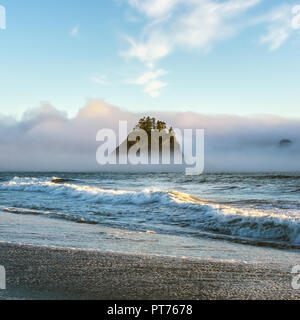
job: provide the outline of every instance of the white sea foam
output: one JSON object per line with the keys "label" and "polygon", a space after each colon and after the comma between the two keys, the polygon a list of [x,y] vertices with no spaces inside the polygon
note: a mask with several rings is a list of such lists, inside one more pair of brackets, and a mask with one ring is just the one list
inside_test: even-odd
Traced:
{"label": "white sea foam", "polygon": [[[300,218],[299,213],[292,210],[261,210],[238,208],[217,204],[209,203],[191,195],[175,191],[155,189],[151,188],[139,191],[106,189],[95,186],[81,185],[69,183],[55,183],[53,179],[45,178],[22,178],[16,177],[10,181],[0,184],[0,190],[13,191],[46,193],[52,196],[56,197],[60,196],[77,199],[82,201],[103,204],[128,205],[139,206],[152,204],[162,207],[161,214],[166,215],[166,223],[168,222],[167,217],[172,220],[172,224],[183,225],[195,231],[199,231],[210,232],[227,236],[263,240],[283,242],[295,245],[300,245]],[[158,218],[163,221],[163,216]],[[172,215],[175,209],[176,215]]]}

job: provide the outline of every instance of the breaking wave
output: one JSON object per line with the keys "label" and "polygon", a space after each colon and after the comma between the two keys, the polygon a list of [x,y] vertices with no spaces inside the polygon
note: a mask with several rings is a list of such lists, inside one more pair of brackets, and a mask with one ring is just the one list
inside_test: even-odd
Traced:
{"label": "breaking wave", "polygon": [[[282,210],[274,209],[262,210],[250,208],[249,209],[232,207],[227,205],[208,202],[194,196],[180,192],[170,190],[150,189],[145,189],[141,191],[105,189],[96,186],[80,185],[72,184],[67,181],[54,182],[54,178],[51,179],[47,178],[22,178],[16,177],[10,181],[0,183],[0,190],[5,191],[16,191],[27,192],[44,193],[55,198],[61,196],[70,198],[76,200],[98,204],[109,204],[125,206],[130,205],[134,206],[136,215],[141,215],[146,213],[138,211],[146,204],[150,211],[155,208],[160,208],[159,214],[153,218],[170,225],[174,225],[186,228],[193,233],[207,232],[212,234],[238,238],[243,239],[266,241],[274,243],[282,243],[298,247],[300,244],[300,216],[296,211],[290,210]],[[60,214],[60,218],[82,223],[101,223],[101,221],[90,221],[84,216],[76,217]],[[32,212],[28,211],[24,212],[13,209],[6,208],[6,212],[29,214],[40,214],[39,210]]]}

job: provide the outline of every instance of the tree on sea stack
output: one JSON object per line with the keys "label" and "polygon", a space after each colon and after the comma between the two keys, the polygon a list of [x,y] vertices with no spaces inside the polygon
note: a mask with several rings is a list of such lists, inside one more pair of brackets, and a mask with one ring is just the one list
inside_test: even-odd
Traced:
{"label": "tree on sea stack", "polygon": [[136,127],[136,129],[140,129],[146,131],[148,135],[151,135],[152,130],[159,130],[160,132],[163,130],[167,129],[167,126],[165,122],[161,121],[156,121],[156,119],[149,116],[141,119],[139,121]]}
{"label": "tree on sea stack", "polygon": [[[156,136],[158,131],[159,133],[158,148],[158,152],[161,156],[162,150],[164,146],[170,149],[171,154],[174,154],[175,151],[182,154],[181,148],[176,138],[174,129],[172,127],[168,128],[166,122],[157,119],[153,117],[148,116],[140,119],[134,129],[132,133],[130,133],[126,141],[125,141],[115,150],[118,157],[120,150],[127,150],[127,154],[131,148],[137,144],[141,142],[141,137],[142,133],[141,131],[139,135],[139,130],[143,130],[147,134],[148,140],[148,148],[144,145],[145,148],[149,150],[149,154],[151,155],[152,139],[155,131]],[[132,134],[136,136],[133,141],[129,138]],[[127,144],[127,148],[122,147],[125,144]]]}
{"label": "tree on sea stack", "polygon": [[[167,125],[164,121],[156,120],[155,118],[148,116],[149,117],[144,117],[139,120],[138,123],[134,129],[135,130],[143,130],[147,133],[148,137],[148,141],[149,145],[148,144],[149,150],[151,147],[151,139],[152,131],[157,129],[160,133],[161,132],[165,131],[167,134]],[[171,145],[173,144],[174,146],[174,137],[171,137]],[[171,132],[169,129],[169,134],[173,134],[174,133],[173,129]],[[139,142],[139,138],[137,138],[137,142]]]}

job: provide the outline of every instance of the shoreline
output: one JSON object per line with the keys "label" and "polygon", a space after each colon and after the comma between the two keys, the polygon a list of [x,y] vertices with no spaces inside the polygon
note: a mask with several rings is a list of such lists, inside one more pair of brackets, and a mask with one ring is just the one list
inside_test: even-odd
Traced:
{"label": "shoreline", "polygon": [[7,290],[0,290],[0,299],[31,299],[36,300],[43,299],[50,300],[75,299],[84,300],[88,299],[97,300],[212,300],[260,299],[267,300],[287,299],[300,300],[300,290],[292,290],[291,283],[292,275],[279,268],[248,264],[199,260],[189,260],[176,258],[92,251],[30,246],[4,243],[0,243],[0,264],[6,268]]}

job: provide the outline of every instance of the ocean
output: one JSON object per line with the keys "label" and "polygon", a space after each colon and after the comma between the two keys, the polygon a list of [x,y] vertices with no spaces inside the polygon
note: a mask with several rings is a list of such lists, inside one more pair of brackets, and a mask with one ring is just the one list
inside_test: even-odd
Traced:
{"label": "ocean", "polygon": [[279,264],[289,266],[300,264],[300,173],[283,174],[274,173],[209,173],[198,176],[186,176],[181,173],[48,173],[1,173],[0,178],[0,241],[5,242],[54,247],[63,247],[87,250],[98,250],[139,254],[174,256],[184,258],[220,260],[249,263]]}

